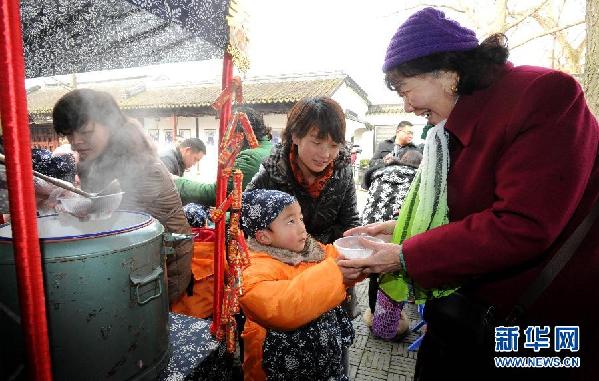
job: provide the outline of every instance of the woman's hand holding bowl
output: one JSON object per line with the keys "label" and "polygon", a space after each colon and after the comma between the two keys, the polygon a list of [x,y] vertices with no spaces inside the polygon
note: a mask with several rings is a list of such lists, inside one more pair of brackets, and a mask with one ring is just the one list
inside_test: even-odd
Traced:
{"label": "woman's hand holding bowl", "polygon": [[396,222],[394,219],[389,221],[373,223],[349,229],[342,234],[345,236],[362,235],[366,235],[378,238],[386,242],[390,241]]}

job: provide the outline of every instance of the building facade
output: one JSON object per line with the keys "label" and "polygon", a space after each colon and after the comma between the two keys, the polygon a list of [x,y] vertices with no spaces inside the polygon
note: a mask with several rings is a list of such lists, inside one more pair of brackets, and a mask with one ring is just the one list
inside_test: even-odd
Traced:
{"label": "building facade", "polygon": [[[208,152],[196,169],[185,175],[204,181],[212,181],[216,175],[219,114],[210,106],[220,93],[220,83],[197,83],[173,84],[166,80],[155,80],[140,76],[97,82],[78,82],[78,88],[91,88],[111,93],[128,116],[137,119],[161,150],[173,145],[176,138],[198,137],[206,143]],[[361,150],[358,158],[370,158],[378,142],[394,132],[394,127],[400,120],[414,118],[402,114],[402,105],[372,105],[366,92],[348,75],[341,73],[322,73],[287,76],[247,78],[243,80],[243,91],[244,105],[251,107],[262,113],[266,124],[272,128],[273,140],[278,143],[286,123],[288,112],[295,102],[305,97],[326,96],[333,98],[342,106],[346,115],[346,139],[350,145],[358,145]],[[52,149],[58,145],[58,138],[51,127],[51,110],[56,101],[72,89],[60,83],[54,86],[40,86],[27,94],[33,146]],[[414,121],[415,125],[422,127],[422,122]]]}

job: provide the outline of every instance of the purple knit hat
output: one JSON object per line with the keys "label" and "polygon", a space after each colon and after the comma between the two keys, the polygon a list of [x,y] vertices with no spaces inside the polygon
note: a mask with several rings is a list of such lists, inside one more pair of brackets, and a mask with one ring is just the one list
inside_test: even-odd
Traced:
{"label": "purple knit hat", "polygon": [[391,40],[386,53],[382,72],[386,72],[394,67],[414,59],[440,52],[463,51],[475,48],[479,43],[473,30],[463,27],[456,21],[446,18],[444,12],[428,7],[414,13],[400,26]]}

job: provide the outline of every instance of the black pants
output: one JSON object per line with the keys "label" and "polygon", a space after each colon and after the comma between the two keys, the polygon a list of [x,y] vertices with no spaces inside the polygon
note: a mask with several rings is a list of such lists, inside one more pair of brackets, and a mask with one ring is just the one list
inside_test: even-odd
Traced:
{"label": "black pants", "polygon": [[[342,304],[343,309],[345,310],[351,320],[353,320],[358,313],[357,300],[354,287],[350,287],[347,291],[348,296]],[[349,377],[349,348],[343,348],[342,353],[342,362],[344,374]]]}
{"label": "black pants", "polygon": [[451,340],[448,344],[445,339],[438,336],[436,328],[427,323],[427,330],[418,352],[414,381],[430,381],[448,379],[473,380],[491,380],[487,369],[491,369],[488,365],[489,356],[481,352],[469,348],[457,337],[455,341]]}
{"label": "black pants", "polygon": [[357,302],[357,298],[355,294],[355,290],[353,286],[347,289],[347,298],[343,301],[342,306],[349,316],[350,320],[353,320],[360,313]]}
{"label": "black pants", "polygon": [[379,274],[371,274],[370,276],[369,274],[368,296],[369,306],[370,310],[374,315],[376,303],[377,298],[377,294],[379,287],[378,280]]}
{"label": "black pants", "polygon": [[[439,315],[435,316],[434,308],[429,308],[430,302],[426,302],[424,318],[427,322],[427,330],[418,352],[414,381],[432,381],[453,379],[466,380],[504,381],[559,380],[584,380],[584,377],[580,378],[576,369],[554,368],[495,368],[494,357],[505,356],[494,351],[494,340],[492,332],[490,338],[486,343],[476,343],[472,336],[468,335],[468,327],[464,326],[460,327],[458,323],[448,323]],[[540,356],[531,350],[519,350],[516,356]],[[550,352],[545,356],[553,356]],[[519,338],[523,340],[523,335]]]}

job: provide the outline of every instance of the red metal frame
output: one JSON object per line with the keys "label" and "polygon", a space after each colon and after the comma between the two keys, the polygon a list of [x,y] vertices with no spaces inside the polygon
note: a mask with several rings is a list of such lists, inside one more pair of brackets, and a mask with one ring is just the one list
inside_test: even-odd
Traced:
{"label": "red metal frame", "polygon": [[33,184],[29,126],[26,99],[23,51],[23,42],[21,30],[19,0],[0,0],[0,73],[0,101],[3,129],[7,176],[10,180],[8,186],[15,258],[21,315],[21,324],[25,338],[29,378],[33,380],[52,380],[51,365],[42,270],[42,261],[40,251],[36,218],[36,207]]}
{"label": "red metal frame", "polygon": [[[222,316],[222,307],[224,292],[225,243],[225,217],[216,223],[216,242],[214,256],[214,271],[215,277],[214,288],[213,311],[213,320],[210,328],[212,333],[216,334],[221,324]],[[222,81],[221,85],[223,90],[231,84],[233,73],[233,64],[232,57],[229,53],[225,53],[223,58]],[[219,147],[225,134],[228,121],[231,115],[232,102],[230,98],[223,106],[220,113],[219,136]],[[222,177],[222,166],[219,164],[217,172],[216,199],[216,206],[220,205],[226,199],[227,184],[227,180]]]}
{"label": "red metal frame", "polygon": [[[25,335],[29,375],[32,380],[52,380],[51,363],[46,314],[42,267],[36,219],[36,205],[34,195],[30,146],[30,138],[24,81],[24,65],[19,0],[0,0],[0,32],[2,44],[0,44],[0,72],[6,73],[0,79],[0,101],[5,148],[7,155],[6,163],[7,175],[10,179],[9,188],[10,211],[12,218],[13,240],[23,331]],[[216,333],[221,324],[224,289],[225,249],[225,218],[216,224],[216,242],[214,256],[215,273],[212,332]],[[232,55],[224,53],[222,79],[222,90],[230,85],[233,73]],[[231,115],[231,99],[221,109],[219,131],[219,147],[226,130],[228,121]],[[216,206],[226,198],[227,182],[222,177],[222,167],[218,167]]]}

